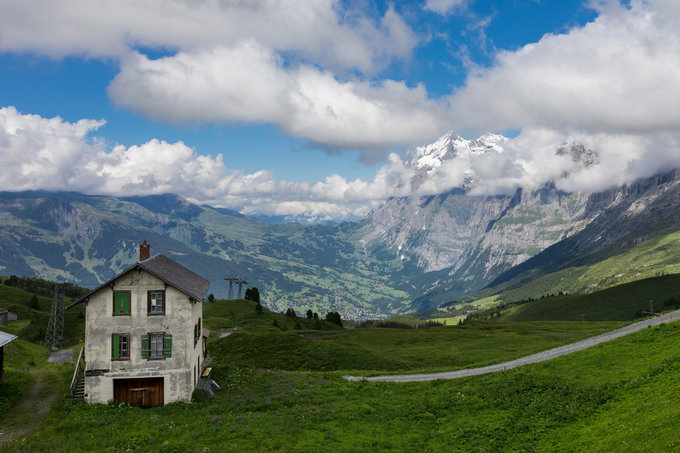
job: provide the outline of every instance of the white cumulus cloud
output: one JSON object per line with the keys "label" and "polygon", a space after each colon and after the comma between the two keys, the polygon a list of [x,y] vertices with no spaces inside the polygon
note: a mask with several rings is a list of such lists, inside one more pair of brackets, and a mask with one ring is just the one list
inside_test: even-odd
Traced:
{"label": "white cumulus cloud", "polygon": [[372,83],[353,80],[341,82],[333,74],[308,65],[292,67],[284,65],[282,59],[268,49],[250,40],[232,48],[217,48],[196,53],[181,52],[173,56],[152,60],[138,54],[124,61],[121,70],[109,87],[109,95],[118,104],[140,112],[147,116],[174,122],[198,121],[271,123],[277,125],[287,133],[328,147],[361,149],[382,148],[433,137],[446,125],[446,108],[428,99],[424,86],[407,87],[403,82],[387,81]]}
{"label": "white cumulus cloud", "polygon": [[296,217],[319,221],[340,220],[364,216],[388,197],[409,195],[412,174],[394,153],[372,181],[358,179],[350,181],[336,174],[315,182],[295,182],[278,179],[273,171],[263,170],[250,174],[226,168],[220,155],[214,158],[200,155],[193,149],[181,142],[171,143],[156,139],[129,147],[118,145],[110,147],[99,138],[90,136],[105,122],[84,119],[73,124],[58,117],[49,119],[19,112],[12,106],[0,108],[0,153],[3,157],[3,164],[0,168],[0,190],[12,191],[31,190],[67,190],[118,196],[174,193],[196,202],[234,209],[247,214],[260,214]]}
{"label": "white cumulus cloud", "polygon": [[[109,86],[109,95],[116,104],[167,122],[270,123],[289,134],[332,149],[380,149],[429,139],[450,128],[474,136],[489,131],[518,130],[501,153],[490,153],[465,162],[447,161],[418,183],[418,193],[437,193],[460,185],[471,170],[479,182],[475,193],[508,193],[518,186],[533,188],[552,180],[563,190],[596,191],[680,166],[680,8],[674,0],[591,1],[599,16],[588,24],[557,34],[549,34],[519,49],[500,51],[491,67],[474,69],[463,85],[448,96],[432,100],[424,86],[373,77],[386,63],[409,56],[418,41],[404,19],[391,7],[379,18],[368,18],[359,11],[342,10],[339,2],[309,0],[292,3],[294,10],[275,1],[237,2],[162,0],[117,2],[71,0],[70,8],[39,0],[6,0],[0,19],[0,51],[32,51],[53,56],[80,55],[116,58],[121,70]],[[0,110],[0,148],[4,154],[0,182],[1,190],[64,189],[113,194],[175,192],[191,199],[246,212],[337,219],[363,215],[387,197],[410,194],[413,170],[393,154],[372,180],[348,180],[339,175],[303,183],[281,180],[269,169],[249,174],[224,167],[221,157],[206,157],[181,142],[167,143],[160,138],[132,147],[107,146],[102,140],[90,137],[104,122],[85,119],[74,123],[22,114],[9,107]],[[598,154],[598,162],[586,168],[555,152],[561,145],[579,143]],[[429,0],[424,7],[443,14],[462,2]],[[142,46],[172,49],[168,56],[152,59],[137,49]],[[209,187],[199,181],[214,180]]]}
{"label": "white cumulus cloud", "polygon": [[[322,148],[340,150],[349,148],[364,150],[385,149],[430,138],[445,130],[443,108],[429,98],[424,85],[406,86],[403,82],[380,78],[381,71],[396,61],[407,61],[421,40],[391,4],[380,14],[337,0],[295,0],[283,2],[276,0],[230,1],[208,0],[161,0],[135,1],[69,0],[65,3],[46,0],[6,0],[0,15],[0,51],[31,52],[56,58],[68,56],[106,58],[120,64],[120,71],[108,90],[115,103],[156,120],[192,123],[272,123],[289,135],[306,139]],[[149,49],[157,49],[169,56],[152,60],[143,53]]]}
{"label": "white cumulus cloud", "polygon": [[560,35],[547,34],[537,43],[529,44],[514,52],[503,51],[498,54],[495,66],[468,77],[467,84],[452,96],[453,120],[458,128],[479,131],[539,127],[615,133],[645,132],[679,127],[680,116],[673,114],[680,100],[680,16],[659,13],[646,3],[635,2],[631,8],[606,9],[594,22]]}
{"label": "white cumulus cloud", "polygon": [[33,52],[57,58],[66,56],[121,57],[137,46],[185,51],[223,46],[232,46],[245,39],[251,39],[276,52],[282,52],[312,61],[335,70],[355,69],[371,72],[395,58],[408,57],[418,40],[401,16],[390,7],[381,18],[368,17],[363,11],[343,8],[337,0],[259,0],[237,1],[201,0],[69,0],[62,2],[47,0],[4,0],[0,17],[0,51]]}
{"label": "white cumulus cloud", "polygon": [[462,6],[466,4],[469,0],[427,0],[423,8],[443,15],[447,15],[457,8]]}
{"label": "white cumulus cloud", "polygon": [[[475,135],[488,131],[519,130],[520,135],[505,145],[505,153],[487,156],[483,165],[479,161],[476,172],[484,182],[475,191],[486,193],[506,192],[517,186],[536,187],[553,180],[563,190],[597,191],[653,174],[659,171],[680,166],[680,116],[676,114],[680,99],[680,9],[677,2],[664,0],[634,1],[628,6],[614,0],[592,3],[600,15],[592,22],[560,34],[550,34],[515,51],[500,51],[492,67],[478,70],[469,76],[465,85],[451,94],[449,118],[457,129]],[[555,149],[564,144],[580,143],[599,154],[599,163],[586,169],[575,166],[571,160],[555,154]],[[453,162],[447,166],[454,179],[460,179],[460,169]]]}

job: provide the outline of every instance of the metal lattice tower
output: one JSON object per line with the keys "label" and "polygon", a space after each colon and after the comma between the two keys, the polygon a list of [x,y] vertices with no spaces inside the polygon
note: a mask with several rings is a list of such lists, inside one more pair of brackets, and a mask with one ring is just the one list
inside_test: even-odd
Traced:
{"label": "metal lattice tower", "polygon": [[234,283],[238,283],[241,279],[235,275],[231,275],[224,279],[228,281],[229,281],[229,285],[228,300],[233,300],[233,285]]}
{"label": "metal lattice tower", "polygon": [[46,345],[51,346],[52,350],[56,350],[58,345],[60,345],[63,334],[64,326],[64,290],[62,285],[58,283],[55,283],[54,296],[49,319],[45,340]]}
{"label": "metal lattice tower", "polygon": [[237,282],[239,286],[238,289],[238,298],[241,299],[242,297],[242,288],[244,284],[247,284],[247,281],[244,279],[239,279]]}

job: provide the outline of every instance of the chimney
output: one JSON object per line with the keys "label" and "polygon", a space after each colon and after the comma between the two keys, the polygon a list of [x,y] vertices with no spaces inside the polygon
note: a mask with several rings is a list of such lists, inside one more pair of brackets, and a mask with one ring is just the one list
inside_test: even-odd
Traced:
{"label": "chimney", "polygon": [[139,261],[143,261],[149,258],[150,256],[150,244],[147,244],[146,240],[144,240],[143,244],[140,244],[139,251]]}

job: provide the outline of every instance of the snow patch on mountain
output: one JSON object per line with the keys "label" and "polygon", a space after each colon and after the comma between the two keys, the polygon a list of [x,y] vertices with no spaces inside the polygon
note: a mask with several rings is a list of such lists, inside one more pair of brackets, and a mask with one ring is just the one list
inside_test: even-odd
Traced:
{"label": "snow patch on mountain", "polygon": [[475,157],[493,152],[500,153],[504,153],[503,145],[508,142],[508,138],[499,134],[486,134],[476,139],[468,140],[450,131],[431,144],[417,147],[409,151],[407,155],[407,164],[411,167],[429,173],[433,172],[437,168],[442,166],[445,161],[455,159],[465,161],[469,161]]}

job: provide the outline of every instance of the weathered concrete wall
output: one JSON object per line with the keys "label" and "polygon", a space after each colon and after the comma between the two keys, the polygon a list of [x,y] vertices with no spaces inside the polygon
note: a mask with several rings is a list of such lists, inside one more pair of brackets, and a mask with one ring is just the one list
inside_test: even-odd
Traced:
{"label": "weathered concrete wall", "polygon": [[16,320],[18,319],[18,315],[7,310],[3,310],[5,311],[0,312],[0,322],[4,322]]}
{"label": "weathered concrete wall", "polygon": [[[194,347],[194,326],[202,315],[202,301],[191,303],[188,296],[143,270],[132,270],[115,280],[112,286],[103,288],[91,296],[87,303],[85,356],[86,360],[85,399],[91,403],[105,403],[113,400],[113,380],[123,378],[164,377],[164,402],[181,401],[190,401],[195,384],[194,366],[200,365],[201,348],[200,341]],[[172,354],[171,358],[153,359],[142,357],[142,336],[151,333],[172,334]],[[130,334],[129,360],[112,360],[112,334]],[[153,290],[165,290],[165,315],[148,315],[147,310],[147,292]],[[113,315],[114,291],[130,291],[130,315]]]}

